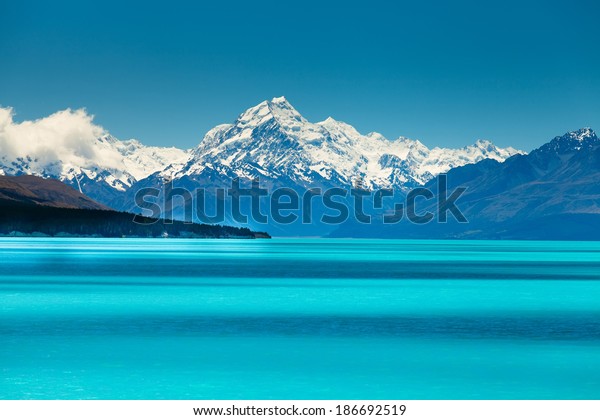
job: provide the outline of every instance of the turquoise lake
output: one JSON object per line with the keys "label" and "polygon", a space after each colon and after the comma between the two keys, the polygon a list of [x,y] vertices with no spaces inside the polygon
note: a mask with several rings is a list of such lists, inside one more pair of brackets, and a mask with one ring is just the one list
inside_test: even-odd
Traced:
{"label": "turquoise lake", "polygon": [[253,240],[87,239],[1,238],[0,247],[0,399],[596,399],[600,398],[600,242],[426,241],[293,239]]}

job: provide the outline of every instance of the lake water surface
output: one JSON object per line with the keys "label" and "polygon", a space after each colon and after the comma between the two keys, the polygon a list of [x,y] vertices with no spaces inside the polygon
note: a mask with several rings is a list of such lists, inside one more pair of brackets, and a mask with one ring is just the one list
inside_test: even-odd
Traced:
{"label": "lake water surface", "polygon": [[0,238],[0,399],[487,399],[600,399],[600,243],[580,242],[329,240],[318,239],[228,240]]}

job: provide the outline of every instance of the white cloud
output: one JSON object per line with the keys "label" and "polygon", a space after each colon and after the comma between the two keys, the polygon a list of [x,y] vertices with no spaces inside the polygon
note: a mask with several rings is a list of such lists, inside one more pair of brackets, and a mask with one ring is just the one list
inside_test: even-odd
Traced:
{"label": "white cloud", "polygon": [[84,109],[73,110],[69,109],[54,113],[47,117],[31,121],[15,122],[13,108],[0,108],[0,158],[6,166],[10,167],[17,158],[34,160],[28,166],[32,172],[53,168],[57,176],[67,168],[65,166],[88,168],[100,167],[118,170],[125,170],[123,157],[112,147],[99,139],[108,133],[100,126],[93,123],[93,116],[88,114]]}

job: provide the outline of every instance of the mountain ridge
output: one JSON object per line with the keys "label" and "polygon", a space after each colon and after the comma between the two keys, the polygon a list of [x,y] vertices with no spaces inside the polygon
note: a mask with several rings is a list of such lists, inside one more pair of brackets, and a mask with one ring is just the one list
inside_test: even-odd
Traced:
{"label": "mountain ridge", "polygon": [[[600,170],[600,140],[591,128],[584,128],[555,137],[527,155],[515,155],[502,162],[486,160],[452,169],[447,174],[448,192],[458,188],[466,188],[457,205],[469,223],[462,224],[452,220],[445,224],[414,225],[405,221],[394,226],[366,228],[356,225],[341,226],[332,236],[346,236],[350,230],[356,236],[377,237],[449,238],[474,239],[600,240],[600,186],[597,181]],[[436,198],[418,211],[437,214]],[[438,191],[438,181],[434,179],[424,186],[431,191]]]}
{"label": "mountain ridge", "polygon": [[[569,227],[581,237],[590,237],[581,222],[595,226],[600,209],[600,192],[597,181],[600,164],[600,141],[594,131],[588,127],[557,136],[528,154],[510,148],[500,149],[488,140],[478,140],[472,145],[456,149],[435,147],[430,149],[418,140],[401,137],[392,141],[375,132],[363,135],[352,126],[331,117],[316,123],[308,122],[284,97],[259,103],[240,114],[233,123],[219,125],[210,130],[195,148],[188,150],[148,147],[135,140],[120,141],[99,127],[86,125],[69,131],[64,127],[65,121],[75,120],[90,123],[91,117],[72,111],[59,113],[48,121],[36,121],[51,139],[62,134],[67,138],[51,153],[38,158],[28,154],[13,160],[21,173],[41,171],[43,176],[59,179],[77,190],[87,192],[95,200],[118,210],[140,212],[136,199],[137,192],[148,188],[158,191],[155,202],[164,203],[160,216],[172,219],[194,220],[194,214],[187,211],[195,198],[171,196],[167,189],[173,187],[192,192],[199,189],[206,192],[205,201],[214,204],[219,189],[228,189],[235,179],[250,180],[259,178],[263,187],[271,191],[282,186],[301,195],[314,188],[350,191],[355,188],[370,192],[381,189],[391,189],[403,200],[412,188],[423,186],[433,191],[437,188],[436,175],[446,173],[450,188],[468,187],[460,202],[471,221],[467,229],[459,224],[421,226],[419,232],[409,225],[385,226],[386,231],[378,231],[370,226],[349,226],[357,236],[395,235],[401,237],[523,238],[537,225],[537,237],[543,237],[547,222],[561,220],[562,237],[569,237]],[[28,131],[29,125],[9,125],[0,117],[0,163],[7,163],[7,156],[15,156],[15,150],[47,151],[49,145]],[[269,229],[280,235],[327,235],[336,226],[313,225],[278,226],[258,223],[252,229]],[[73,161],[57,159],[60,152],[66,150]],[[344,233],[345,226],[340,226],[333,235]],[[352,208],[352,198],[348,195],[345,202]],[[16,167],[0,166],[9,172]],[[32,143],[14,141],[28,138]],[[237,224],[234,218],[223,221]],[[98,162],[111,164],[104,168]],[[325,210],[322,202],[319,213]],[[68,149],[78,144],[79,149]]]}
{"label": "mountain ridge", "polygon": [[234,123],[220,125],[209,131],[180,170],[176,171],[169,170],[168,177],[175,178],[199,175],[206,171],[213,170],[230,178],[240,177],[245,178],[263,177],[276,178],[284,174],[298,184],[305,185],[321,181],[341,181],[348,185],[358,178],[371,188],[392,188],[405,189],[418,185],[422,185],[434,176],[451,168],[489,158],[500,160],[521,152],[512,148],[500,149],[488,141],[478,140],[475,144],[458,149],[438,148],[429,149],[419,141],[400,137],[395,140],[389,140],[379,133],[360,134],[353,126],[330,117],[318,123],[309,123],[283,96],[264,101],[240,114]]}
{"label": "mountain ridge", "polygon": [[[359,177],[372,188],[385,187],[404,189],[423,184],[436,174],[454,167],[489,157],[501,160],[521,151],[511,148],[501,149],[488,142],[478,141],[473,145],[458,149],[437,148],[429,149],[419,141],[401,137],[392,141],[375,132],[362,135],[351,125],[329,118],[317,123],[308,122],[283,96],[264,101],[242,112],[232,124],[221,124],[210,130],[195,148],[187,150],[144,145],[136,140],[121,141],[93,122],[93,117],[81,110],[60,111],[42,119],[20,123],[14,122],[12,108],[0,108],[0,175],[34,175],[61,180],[100,202],[109,205],[122,202],[127,191],[154,175],[156,179],[191,177],[198,178],[206,172],[208,177],[248,177],[285,178],[304,187],[312,183],[349,184]],[[23,139],[27,139],[27,147],[23,147]]]}

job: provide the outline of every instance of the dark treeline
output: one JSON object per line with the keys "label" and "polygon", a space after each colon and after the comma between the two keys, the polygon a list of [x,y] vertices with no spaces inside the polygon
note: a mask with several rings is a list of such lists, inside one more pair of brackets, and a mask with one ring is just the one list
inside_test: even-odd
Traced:
{"label": "dark treeline", "polygon": [[7,205],[3,202],[0,206],[0,235],[41,233],[51,236],[63,236],[67,235],[82,236],[123,237],[160,237],[165,236],[176,237],[223,238],[247,238],[270,237],[265,233],[256,233],[247,228],[241,228],[217,225],[195,224],[189,224],[179,221],[171,221],[138,216],[128,213],[104,210],[91,210],[21,205]]}

